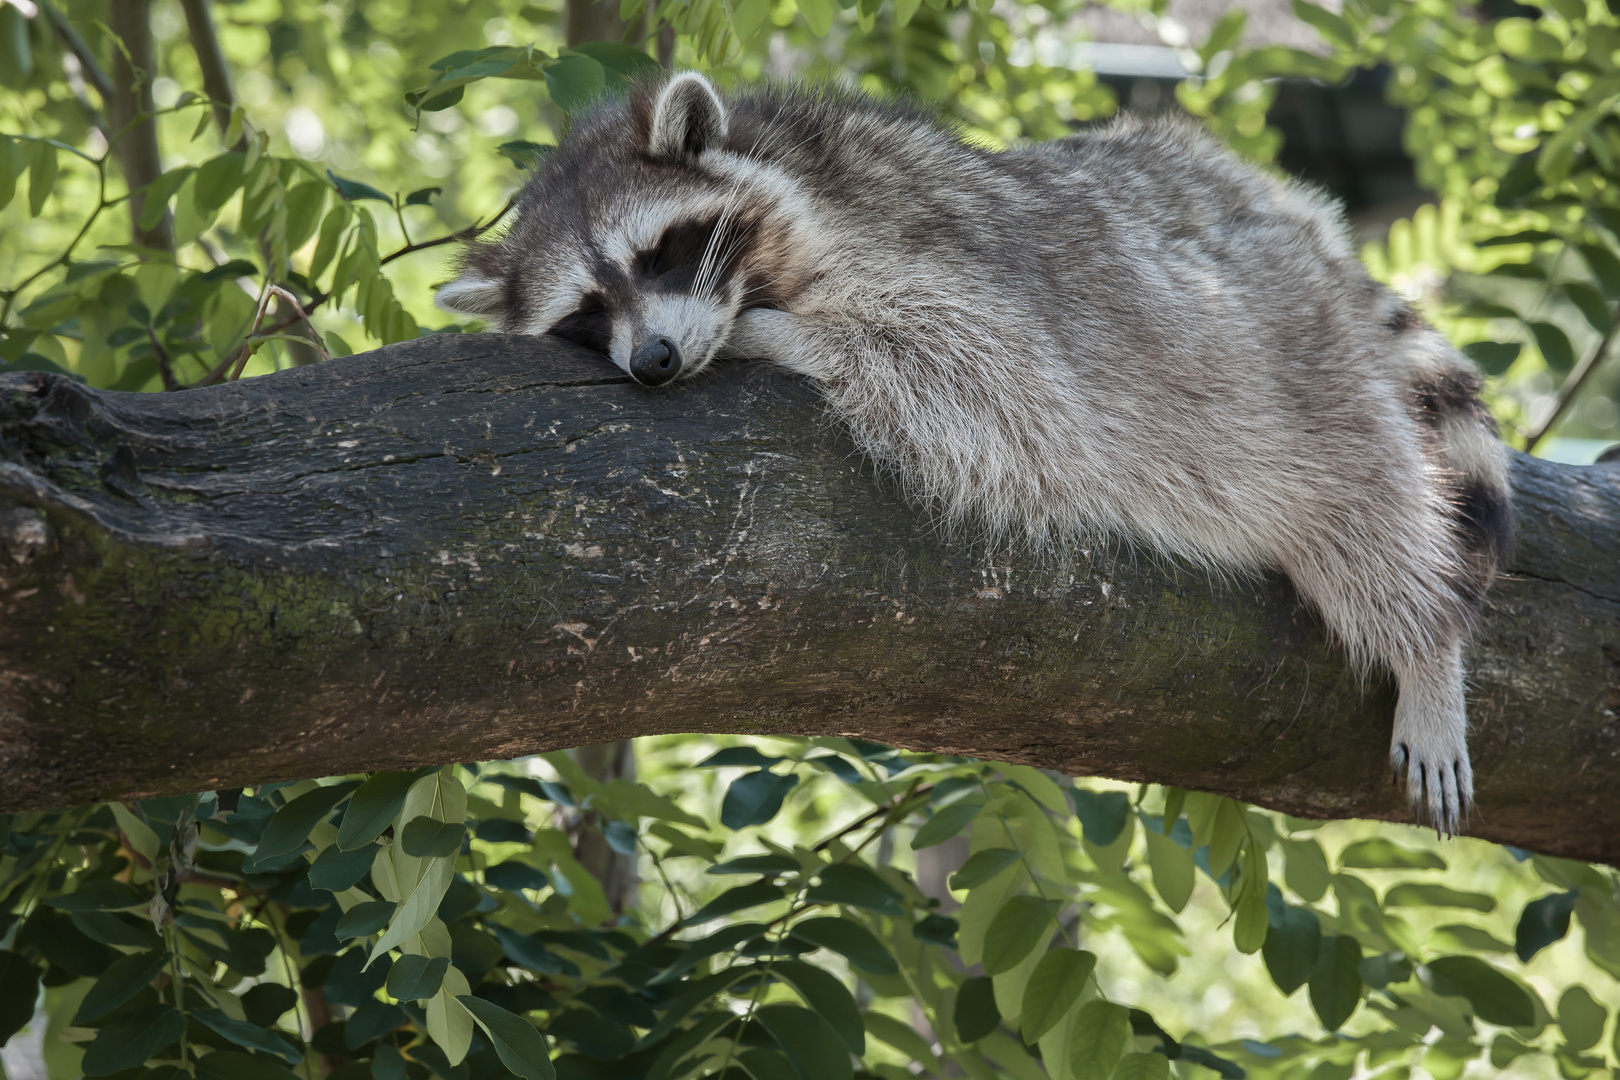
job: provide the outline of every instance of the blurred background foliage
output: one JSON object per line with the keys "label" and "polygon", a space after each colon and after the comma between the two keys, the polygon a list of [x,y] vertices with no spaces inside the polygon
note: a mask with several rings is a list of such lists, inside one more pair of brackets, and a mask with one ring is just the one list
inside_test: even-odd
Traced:
{"label": "blurred background foliage", "polygon": [[[0,818],[0,1058],[12,1080],[79,1076],[488,1080],[500,1076],[842,1080],[862,1076],[1164,1077],[1591,1076],[1620,1063],[1620,904],[1613,870],[1370,823],[1308,824],[1201,794],[1093,783],[837,740],[761,742],[674,737],[521,762],[294,784]],[[430,305],[454,238],[488,227],[574,110],[659,65],[706,67],[722,80],[804,77],[921,97],[986,146],[1062,136],[1127,108],[1184,108],[1255,160],[1292,168],[1344,195],[1370,269],[1413,300],[1480,363],[1509,442],[1584,461],[1620,437],[1613,341],[1620,290],[1620,21],[1600,2],[1470,7],[1429,0],[1293,6],[1294,31],[1257,33],[1261,4],[1196,17],[1160,3],[993,0],[572,0],[332,0],[8,0],[0,5],[0,370],[59,369],[101,388],[172,390],[254,375],[455,326]],[[1410,192],[1376,197],[1307,153],[1316,102],[1337,93],[1389,137]],[[1155,69],[1113,68],[1098,26],[1147,35]]]}

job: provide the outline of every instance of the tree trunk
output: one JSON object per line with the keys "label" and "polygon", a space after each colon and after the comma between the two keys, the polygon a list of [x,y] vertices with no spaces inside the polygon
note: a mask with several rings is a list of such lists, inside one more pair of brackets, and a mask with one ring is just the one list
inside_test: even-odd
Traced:
{"label": "tree trunk", "polygon": [[[1214,791],[1303,816],[1409,818],[1387,776],[1393,688],[1386,675],[1358,678],[1281,576],[1225,583],[1152,554],[1098,545],[1062,563],[950,540],[864,465],[809,384],[764,365],[737,365],[667,391],[641,390],[599,357],[548,338],[438,335],[341,360],[177,395],[104,394],[40,372],[0,377],[0,809],[16,810],[429,763],[499,758],[657,733],[847,734],[909,747]],[[1472,742],[1480,802],[1469,832],[1549,853],[1620,863],[1620,468],[1565,468],[1519,455],[1514,474],[1522,536],[1470,649]]]}
{"label": "tree trunk", "polygon": [[139,225],[146,197],[140,189],[156,180],[162,171],[155,123],[152,84],[157,72],[150,25],[151,0],[115,0],[110,9],[111,28],[128,52],[114,48],[112,77],[113,93],[108,105],[116,155],[126,182],[132,193],[129,204],[134,242],[147,247],[167,251],[173,250],[172,223],[168,213],[149,229]]}

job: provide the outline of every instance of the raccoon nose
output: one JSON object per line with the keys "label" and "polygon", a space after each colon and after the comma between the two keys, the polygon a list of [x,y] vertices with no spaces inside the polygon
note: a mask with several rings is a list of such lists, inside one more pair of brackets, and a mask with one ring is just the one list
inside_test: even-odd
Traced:
{"label": "raccoon nose", "polygon": [[674,342],[664,337],[656,337],[641,344],[633,353],[630,363],[630,372],[637,381],[646,386],[658,386],[672,381],[680,373],[682,362],[678,348]]}

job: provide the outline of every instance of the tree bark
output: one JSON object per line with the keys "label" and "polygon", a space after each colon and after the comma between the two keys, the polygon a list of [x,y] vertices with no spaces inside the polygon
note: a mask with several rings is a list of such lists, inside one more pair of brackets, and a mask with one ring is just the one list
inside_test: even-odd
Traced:
{"label": "tree bark", "polygon": [[[664,392],[639,389],[599,357],[547,338],[442,335],[248,381],[167,396],[98,392],[41,372],[0,377],[0,809],[16,810],[430,763],[498,758],[659,733],[846,734],[908,747],[1214,791],[1302,816],[1409,819],[1387,776],[1393,688],[1387,676],[1357,677],[1280,575],[1227,583],[1146,552],[1097,545],[1060,562],[946,538],[860,460],[809,384],[764,365],[736,365]],[[1480,800],[1468,832],[1543,852],[1620,863],[1620,468],[1568,468],[1518,455],[1513,469],[1521,537],[1470,650],[1472,746]]]}
{"label": "tree bark", "polygon": [[139,225],[147,196],[141,190],[159,177],[162,171],[155,121],[152,84],[157,72],[150,23],[151,0],[116,0],[110,7],[110,26],[124,47],[114,50],[112,75],[113,93],[107,104],[118,160],[131,196],[129,202],[134,242],[147,247],[167,251],[173,251],[172,222],[168,213],[150,229]]}

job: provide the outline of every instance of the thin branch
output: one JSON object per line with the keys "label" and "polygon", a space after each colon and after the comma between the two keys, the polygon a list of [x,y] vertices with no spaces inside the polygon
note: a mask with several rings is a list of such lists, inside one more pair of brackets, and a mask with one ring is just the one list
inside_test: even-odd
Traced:
{"label": "thin branch", "polygon": [[132,232],[136,244],[172,253],[173,247],[171,220],[167,211],[152,228],[142,228],[140,223],[147,196],[142,189],[160,177],[162,170],[155,123],[152,85],[156,72],[150,17],[151,0],[121,0],[111,5],[111,27],[123,47],[114,55],[114,89],[107,106],[113,122],[127,137],[118,141],[115,148],[129,191]]}
{"label": "thin branch", "polygon": [[84,39],[55,6],[48,0],[38,0],[38,6],[50,21],[55,31],[79,62],[83,74],[102,98],[105,108],[114,98],[113,83]]}
{"label": "thin branch", "polygon": [[1567,412],[1593,373],[1598,369],[1608,353],[1617,335],[1620,335],[1620,319],[1616,319],[1605,334],[1594,351],[1586,357],[1565,380],[1554,408],[1547,418],[1532,432],[1526,436],[1525,452],[1532,452],[1536,446],[1559,422]]}
{"label": "thin branch", "polygon": [[[223,55],[212,19],[209,0],[180,0],[186,17],[189,37],[201,71],[204,90],[211,101],[216,122],[222,135],[228,132],[232,112],[235,102],[228,63]],[[247,143],[245,130],[230,150],[245,150]]]}

